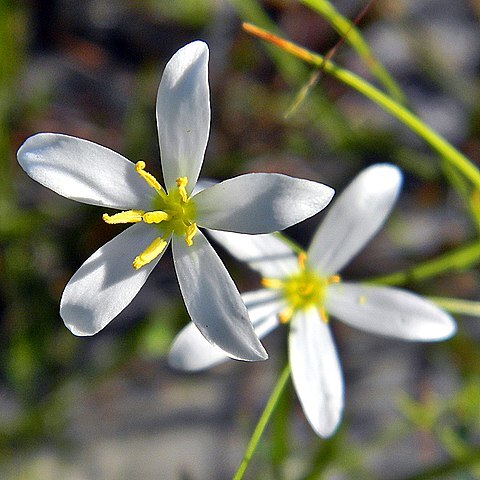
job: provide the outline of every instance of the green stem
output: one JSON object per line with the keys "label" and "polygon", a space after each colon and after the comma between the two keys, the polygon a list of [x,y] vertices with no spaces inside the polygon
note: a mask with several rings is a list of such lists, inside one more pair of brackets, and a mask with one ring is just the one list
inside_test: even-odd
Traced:
{"label": "green stem", "polygon": [[257,447],[263,433],[273,413],[284,390],[290,375],[290,366],[288,363],[282,372],[276,385],[269,398],[265,408],[257,424],[250,440],[248,444],[243,458],[239,466],[232,479],[233,480],[241,480]]}
{"label": "green stem", "polygon": [[438,297],[429,297],[427,298],[445,310],[449,311],[450,313],[467,315],[475,317],[480,317],[480,302],[476,301],[467,300],[454,298]]}
{"label": "green stem", "polygon": [[326,0],[299,0],[305,5],[313,10],[324,18],[345,40],[357,53],[363,60],[371,72],[384,86],[392,97],[402,104],[406,103],[405,97],[401,89],[380,62],[376,59],[369,46],[354,23],[340,14],[332,4]]}
{"label": "green stem", "polygon": [[312,52],[251,24],[244,24],[243,28],[248,32],[273,44],[285,51],[301,59],[316,68],[321,68],[327,73],[371,100],[400,121],[422,138],[435,150],[455,167],[480,190],[480,172],[477,168],[469,159],[456,149],[447,141],[406,108],[354,73],[339,67],[329,60],[325,60],[323,56]]}
{"label": "green stem", "polygon": [[398,119],[421,137],[435,150],[459,170],[478,188],[480,188],[480,173],[476,166],[464,155],[407,109],[393,100],[385,94],[355,74],[346,70],[340,68],[331,63],[327,62],[324,67],[325,71],[329,73],[336,78],[361,93]]}
{"label": "green stem", "polygon": [[464,246],[440,256],[435,259],[421,263],[409,269],[397,272],[387,275],[369,279],[364,283],[371,283],[389,285],[399,285],[422,280],[435,276],[448,271],[456,270],[460,271],[470,267],[480,261],[480,242],[474,242],[474,243]]}

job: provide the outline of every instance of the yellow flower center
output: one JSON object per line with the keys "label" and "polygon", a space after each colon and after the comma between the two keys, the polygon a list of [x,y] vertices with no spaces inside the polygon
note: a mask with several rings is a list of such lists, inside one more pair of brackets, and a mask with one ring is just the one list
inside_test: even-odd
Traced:
{"label": "yellow flower center", "polygon": [[135,164],[135,169],[142,179],[157,192],[158,196],[154,198],[152,211],[134,210],[123,211],[113,215],[103,214],[102,218],[107,224],[133,223],[144,222],[148,224],[155,224],[161,233],[144,251],[135,258],[132,264],[133,268],[138,269],[154,260],[163,252],[167,245],[169,237],[173,234],[184,236],[187,245],[191,247],[197,227],[194,221],[195,215],[195,205],[188,196],[185,188],[188,183],[187,177],[181,177],[176,180],[177,188],[173,189],[167,194],[153,175],[145,170],[145,162],[140,161]]}
{"label": "yellow flower center", "polygon": [[287,323],[297,311],[306,310],[313,307],[319,311],[320,316],[324,322],[328,322],[328,317],[324,307],[326,288],[330,283],[338,283],[340,279],[339,275],[334,275],[327,278],[321,277],[318,273],[311,269],[306,264],[306,257],[305,253],[301,253],[298,257],[299,271],[283,279],[262,279],[262,285],[268,288],[280,290],[287,304],[284,310],[279,313],[279,320],[283,323]]}

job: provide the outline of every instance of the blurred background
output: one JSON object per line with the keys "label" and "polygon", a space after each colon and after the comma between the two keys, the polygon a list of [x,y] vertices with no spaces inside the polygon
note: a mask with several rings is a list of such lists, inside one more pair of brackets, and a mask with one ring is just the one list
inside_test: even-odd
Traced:
{"label": "blurred background", "polygon": [[[134,161],[145,159],[149,170],[161,179],[155,117],[155,95],[165,63],[177,49],[196,38],[209,42],[212,128],[202,175],[219,179],[253,171],[274,171],[320,181],[340,190],[364,167],[377,162],[392,162],[404,169],[405,181],[401,197],[387,225],[343,273],[347,279],[364,279],[406,269],[466,245],[478,246],[479,222],[465,200],[480,201],[450,180],[446,166],[421,140],[362,96],[324,75],[292,116],[284,117],[311,71],[285,54],[273,58],[261,42],[241,30],[242,19],[269,27],[271,21],[291,40],[324,54],[340,39],[331,26],[316,13],[294,0],[153,0],[141,1],[72,0],[28,1],[0,0],[0,399],[0,477],[7,479],[229,479],[240,461],[250,435],[286,360],[286,326],[264,340],[271,359],[255,365],[232,361],[205,373],[185,375],[169,368],[164,357],[175,334],[189,321],[176,282],[170,252],[166,254],[132,304],[100,333],[91,338],[76,338],[66,329],[59,315],[59,298],[68,279],[91,254],[123,228],[101,221],[103,210],[64,199],[29,179],[16,162],[16,150],[28,136],[43,131],[67,133],[107,146]],[[320,440],[309,427],[290,385],[244,478],[254,479],[362,479],[480,478],[480,329],[478,317],[456,316],[460,329],[455,339],[439,344],[414,344],[368,335],[331,320],[347,385],[343,425],[332,439]],[[480,3],[476,0],[376,0],[358,26],[375,53],[401,87],[412,110],[478,164],[480,157]],[[479,271],[472,265],[424,281],[411,280],[403,285],[422,294],[479,300]],[[258,288],[258,276],[219,251],[241,291]],[[337,50],[333,60],[373,81],[365,65],[346,43]],[[322,213],[286,232],[300,244],[306,246],[321,218]],[[338,11],[353,20],[366,4],[364,0],[331,0]]]}

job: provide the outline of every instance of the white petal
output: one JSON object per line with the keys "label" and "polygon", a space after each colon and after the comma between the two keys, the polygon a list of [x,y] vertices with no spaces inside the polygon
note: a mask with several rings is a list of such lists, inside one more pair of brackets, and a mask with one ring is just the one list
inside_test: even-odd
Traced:
{"label": "white petal", "polygon": [[292,380],[306,416],[314,431],[321,437],[329,437],[334,433],[341,419],[343,408],[343,382],[341,369],[333,339],[328,325],[322,321],[314,308],[304,312],[298,312],[293,318],[289,338],[289,353],[292,372]]}
{"label": "white petal", "polygon": [[337,273],[346,265],[382,226],[397,198],[401,185],[402,178],[400,170],[394,166],[386,164],[377,164],[362,171],[336,199],[330,207],[324,220],[314,236],[308,252],[308,260],[310,265],[318,270],[322,275],[329,275]]}
{"label": "white petal", "polygon": [[208,79],[208,62],[209,54],[208,47],[204,42],[194,41],[177,51],[166,66],[160,84],[157,96],[157,120],[163,175],[167,190],[171,190],[176,185],[176,178],[187,176],[189,182],[186,188],[189,193],[193,190],[201,168],[208,139],[210,126],[210,105]]}
{"label": "white petal", "polygon": [[427,341],[435,341],[447,339],[455,333],[456,325],[453,319],[448,314],[432,303],[420,296],[404,290],[389,287],[371,286],[340,282],[342,283],[329,285],[327,292],[325,306],[328,312],[349,325],[369,332],[408,340]]}
{"label": "white petal", "polygon": [[207,369],[224,362],[229,359],[225,352],[217,346],[209,342],[205,338],[193,322],[191,322],[186,326],[175,337],[168,356],[168,362],[171,367],[185,371],[198,371]]}
{"label": "white petal", "polygon": [[230,231],[249,234],[268,233],[284,229],[314,215],[324,208],[330,201],[334,193],[333,189],[319,183],[278,174],[266,173],[253,173],[226,180],[200,192],[194,197],[196,208],[198,224],[209,229]]}
{"label": "white petal", "polygon": [[[198,371],[210,368],[229,359],[223,350],[207,341],[200,332],[194,323],[190,322],[175,338],[168,357],[169,364],[173,367],[181,370],[190,371]],[[257,335],[261,338],[267,334],[278,325],[278,320],[276,314],[279,310],[279,302],[277,298],[272,299],[272,292],[265,289],[248,293],[242,296],[246,304],[253,325]]]}
{"label": "white petal", "polygon": [[254,235],[242,234],[213,230],[207,232],[224,248],[232,255],[239,260],[243,262],[247,262],[250,267],[259,272],[264,278],[282,278],[289,275],[298,270],[298,265],[297,258],[291,248],[283,241],[274,234],[264,234]]}
{"label": "white petal", "polygon": [[267,289],[262,289],[254,291],[246,292],[241,295],[246,307],[255,332],[259,338],[263,338],[265,336],[278,326],[279,322],[277,315],[285,306],[284,300],[279,296],[278,292]]}
{"label": "white petal", "polygon": [[69,281],[63,293],[60,306],[60,313],[67,327],[76,335],[82,336],[93,335],[102,329],[112,320],[131,302],[145,282],[161,256],[138,270],[133,269],[132,263],[135,257],[140,253],[158,236],[158,232],[154,227],[140,223],[129,227],[98,250],[82,265]]}
{"label": "white petal", "polygon": [[188,247],[182,237],[174,236],[172,243],[173,247],[174,262],[180,287],[187,310],[192,320],[208,341],[217,345],[233,358],[250,361],[263,360],[269,357],[258,339],[250,322],[246,308],[234,283],[220,259],[201,232],[197,230],[192,246]]}
{"label": "white petal", "polygon": [[145,181],[141,179],[135,171],[134,164],[119,154],[107,148],[86,140],[61,134],[47,133],[40,133],[27,139],[17,152],[18,162],[29,176],[46,187],[67,198],[85,203],[124,210],[129,209],[146,209],[150,207],[154,190],[148,187]]}

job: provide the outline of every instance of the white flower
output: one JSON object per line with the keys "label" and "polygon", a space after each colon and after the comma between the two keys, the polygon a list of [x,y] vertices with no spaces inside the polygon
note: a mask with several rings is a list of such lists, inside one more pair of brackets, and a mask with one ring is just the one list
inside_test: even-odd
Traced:
{"label": "white flower", "polygon": [[246,308],[234,283],[217,255],[197,226],[252,234],[270,232],[286,228],[318,212],[328,204],[333,194],[333,189],[318,183],[276,174],[248,174],[224,181],[197,193],[193,192],[202,164],[210,129],[210,105],[207,67],[209,53],[207,45],[199,40],[180,49],[167,64],[160,83],[157,98],[157,121],[163,174],[166,190],[145,169],[145,163],[141,161],[134,164],[119,154],[89,141],[59,134],[41,133],[27,139],[18,152],[18,161],[29,176],[43,185],[68,198],[90,204],[122,210],[114,215],[103,214],[103,218],[108,224],[127,223],[134,224],[94,253],[79,269],[66,286],[61,300],[60,313],[67,327],[76,335],[93,335],[103,328],[130,303],[144,283],[171,241],[175,267],[181,291],[189,314],[206,339],[220,347],[232,357],[247,360],[266,359],[267,354],[254,332]]}
{"label": "white flower", "polygon": [[[293,381],[305,414],[315,432],[324,438],[332,435],[340,422],[343,406],[343,383],[341,369],[328,323],[327,313],[350,325],[370,332],[408,340],[433,341],[446,339],[455,333],[456,325],[450,316],[430,302],[415,294],[396,288],[341,282],[338,273],[381,227],[393,206],[401,186],[401,174],[395,166],[380,164],[366,169],[353,181],[331,206],[324,221],[317,231],[307,252],[297,257],[287,244],[274,235],[251,236],[220,232],[211,233],[231,254],[246,262],[265,278],[261,281],[266,288],[242,295],[256,331],[261,338],[282,322],[290,322],[289,353]],[[207,368],[225,360],[225,355],[218,349],[205,342],[191,323],[181,331],[175,340],[168,359],[173,367],[191,371]]]}

